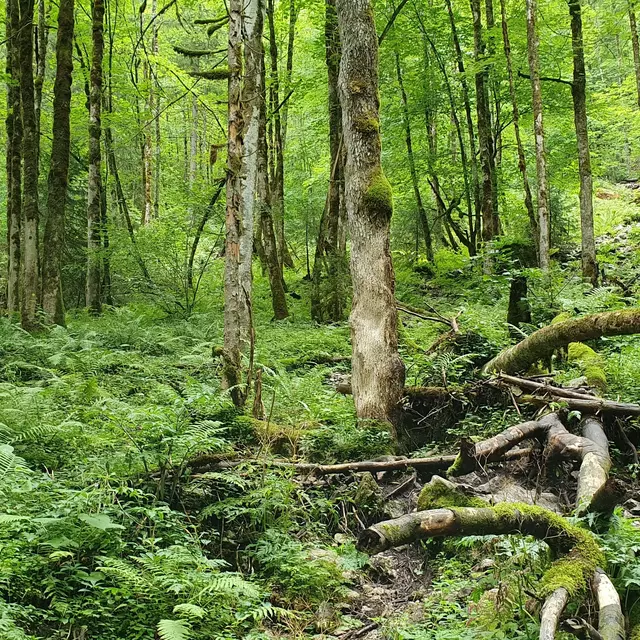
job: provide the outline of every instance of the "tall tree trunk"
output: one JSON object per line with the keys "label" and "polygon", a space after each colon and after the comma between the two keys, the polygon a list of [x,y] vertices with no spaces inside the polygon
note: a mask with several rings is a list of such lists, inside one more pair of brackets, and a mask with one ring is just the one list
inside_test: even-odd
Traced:
{"label": "tall tree trunk", "polygon": [[637,97],[638,106],[640,107],[640,47],[635,9],[635,4],[634,0],[629,0],[628,10],[631,33],[632,45],[636,83]]}
{"label": "tall tree trunk", "polygon": [[37,36],[35,41],[36,47],[36,74],[34,83],[35,93],[35,113],[37,130],[38,160],[40,156],[41,122],[42,98],[46,72],[46,60],[48,44],[49,28],[47,24],[48,12],[45,0],[38,0],[38,15]]}
{"label": "tall tree trunk", "polygon": [[22,122],[20,88],[20,54],[19,39],[20,25],[18,0],[6,0],[6,27],[5,36],[7,51],[6,57],[7,85],[7,115],[6,122],[7,142],[6,163],[7,185],[7,229],[8,251],[7,295],[7,310],[10,317],[16,317],[20,310],[21,238],[22,216]]}
{"label": "tall tree trunk", "polygon": [[346,256],[340,241],[341,211],[344,206],[344,164],[342,122],[342,113],[338,88],[338,79],[341,53],[335,0],[325,0],[325,56],[328,74],[329,140],[330,150],[329,185],[324,209],[320,221],[315,253],[312,278],[311,315],[316,322],[337,322],[343,319],[345,303],[345,294],[344,279],[346,268]]}
{"label": "tall tree trunk", "polygon": [[528,61],[531,80],[537,177],[538,241],[538,247],[539,265],[541,269],[548,270],[550,265],[550,213],[544,129],[542,100],[538,48],[539,44],[536,26],[537,0],[526,0]]}
{"label": "tall tree trunk", "polygon": [[153,90],[152,92],[153,78],[149,63],[146,59],[143,63],[143,77],[147,94],[147,107],[141,121],[141,125],[143,129],[142,157],[143,163],[142,175],[143,181],[143,207],[141,223],[144,225],[150,224],[153,215],[152,178],[153,171],[152,160],[153,155],[152,140],[152,132],[150,128],[150,123],[148,119],[153,118]]}
{"label": "tall tree trunk", "polygon": [[[266,84],[266,75],[265,54],[262,38],[257,38],[255,48],[259,56],[262,93],[259,104],[258,161],[257,174],[257,213],[259,232],[262,247],[264,264],[269,278],[274,318],[278,320],[287,318],[289,314],[282,271],[279,258],[273,219],[271,209],[269,189],[269,172],[267,130],[267,106],[264,88]],[[261,0],[261,16],[264,21],[264,1]]]}
{"label": "tall tree trunk", "polygon": [[580,0],[569,0],[569,9],[571,20],[573,59],[573,70],[572,94],[574,106],[574,117],[578,149],[578,153],[580,184],[580,202],[582,245],[582,276],[596,286],[598,281],[598,269],[595,242],[593,204],[593,181],[592,176],[588,132],[586,101],[586,76]]}
{"label": "tall tree trunk", "polygon": [[392,188],[382,171],[378,82],[378,43],[371,0],[337,0],[336,4],[342,49],[339,87],[343,116],[344,143],[347,155],[345,170],[347,207],[351,240],[351,270],[353,285],[353,301],[351,317],[353,390],[357,414],[360,419],[391,421],[402,394],[405,370],[398,353],[394,271],[390,251],[390,224],[393,207]]}
{"label": "tall tree trunk", "polygon": [[43,245],[42,282],[42,306],[46,321],[61,325],[65,325],[65,316],[62,292],[61,269],[61,260],[64,243],[65,213],[67,194],[71,135],[70,126],[71,92],[73,64],[74,0],[60,0],[58,16],[58,26],[56,48],[56,74],[54,88],[53,117],[53,137],[50,168],[48,180],[47,213]]}
{"label": "tall tree trunk", "polygon": [[38,136],[35,108],[33,62],[34,38],[33,26],[34,4],[33,0],[20,0],[20,28],[19,37],[20,59],[20,91],[22,107],[23,139],[22,149],[23,159],[22,240],[22,293],[21,322],[24,329],[33,330],[38,328],[37,311],[37,304],[39,296],[38,231],[39,212],[38,195]]}
{"label": "tall tree trunk", "polygon": [[407,156],[420,224],[422,228],[426,249],[427,259],[432,263],[434,258],[432,234],[426,210],[424,206],[414,157],[409,108],[407,96],[403,79],[399,53],[395,53],[396,72],[401,95],[403,116],[405,131],[405,139],[407,151]]}
{"label": "tall tree trunk", "polygon": [[153,181],[154,187],[153,200],[154,218],[159,218],[161,183],[161,129],[160,118],[161,114],[160,103],[161,98],[159,88],[157,85],[157,61],[159,54],[158,22],[156,18],[158,13],[157,6],[157,0],[152,0],[152,19],[154,20],[152,42],[152,50],[154,58],[154,66],[152,66],[154,78],[152,85],[153,107],[152,112],[154,120],[155,142],[153,160],[154,168]]}
{"label": "tall tree trunk", "polygon": [[[198,120],[199,114],[197,93],[192,93],[191,110],[191,126],[189,142],[189,168],[188,175],[190,192],[194,191],[193,190],[197,174],[197,157],[198,135]],[[191,198],[193,198],[193,194],[191,193]]]}
{"label": "tall tree trunk", "polygon": [[482,173],[481,208],[482,216],[482,238],[485,242],[490,241],[497,235],[499,230],[496,226],[497,214],[495,210],[495,197],[494,192],[495,176],[494,155],[489,98],[488,71],[485,65],[485,55],[486,45],[484,40],[480,0],[470,0],[473,19],[474,47],[474,57],[477,68],[475,74],[477,123]]}
{"label": "tall tree trunk", "polygon": [[520,127],[520,116],[517,98],[511,54],[511,47],[508,26],[505,0],[500,0],[502,29],[504,52],[506,61],[509,89],[512,106],[513,124],[518,156],[518,165],[523,179],[524,197],[524,203],[529,219],[532,231],[536,240],[536,248],[538,245],[538,227],[535,213],[533,205],[533,200],[528,178],[526,160],[524,148],[522,141]]}
{"label": "tall tree trunk", "polygon": [[296,0],[289,0],[289,22],[287,42],[287,54],[284,83],[284,98],[285,102],[282,106],[282,140],[283,152],[286,147],[288,126],[289,98],[291,90],[293,69],[295,35],[295,31],[299,10],[296,6]]}
{"label": "tall tree trunk", "polygon": [[[477,160],[475,130],[472,114],[471,103],[467,81],[463,55],[460,43],[451,0],[445,0],[450,23],[455,52],[456,63],[459,74],[462,91],[469,141],[469,155],[471,170],[476,220],[475,229],[470,227],[471,240],[473,245],[476,246],[476,235],[480,229],[481,206],[479,174]],[[461,153],[464,151],[461,146]],[[464,162],[462,166],[467,166]]]}
{"label": "tall tree trunk", "polygon": [[223,386],[228,389],[235,405],[239,407],[244,405],[248,394],[249,380],[243,380],[243,355],[250,354],[252,343],[251,306],[251,283],[250,278],[253,243],[252,220],[244,220],[243,216],[246,210],[244,203],[243,164],[245,126],[242,98],[242,44],[243,10],[249,15],[255,16],[255,0],[246,7],[243,0],[229,0],[229,35],[228,58],[230,74],[228,84],[228,161],[224,294],[225,306],[224,313]]}
{"label": "tall tree trunk", "polygon": [[267,0],[267,11],[269,27],[269,45],[271,65],[271,118],[273,122],[273,142],[272,149],[274,164],[272,171],[272,180],[270,188],[271,204],[272,213],[274,217],[281,267],[293,267],[294,265],[286,242],[284,200],[284,150],[282,132],[282,120],[279,85],[278,54],[278,49],[275,25],[274,6],[274,0]]}
{"label": "tall tree trunk", "polygon": [[86,305],[94,315],[102,312],[102,294],[101,290],[102,274],[102,244],[101,237],[102,215],[101,136],[102,67],[104,48],[104,0],[92,0],[92,52],[90,76],[89,155],[89,167],[87,212],[88,228],[86,296]]}

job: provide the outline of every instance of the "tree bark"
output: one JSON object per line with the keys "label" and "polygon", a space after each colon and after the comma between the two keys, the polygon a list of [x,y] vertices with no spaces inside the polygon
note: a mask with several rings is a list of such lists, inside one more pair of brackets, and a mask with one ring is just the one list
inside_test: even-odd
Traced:
{"label": "tree bark", "polygon": [[[243,0],[232,0],[229,5],[229,33],[228,60],[230,73],[228,83],[228,139],[227,194],[224,293],[225,308],[224,312],[223,387],[228,389],[235,406],[244,406],[248,393],[248,381],[243,380],[243,356],[251,351],[252,343],[251,310],[251,265],[253,245],[253,219],[245,220],[244,192],[242,179],[245,129],[242,95],[242,79],[243,69],[242,56]],[[255,3],[252,8],[255,12]]]}
{"label": "tree bark", "polygon": [[495,206],[496,199],[494,194],[495,176],[495,164],[489,98],[488,71],[485,66],[485,59],[486,45],[484,40],[480,0],[470,0],[473,19],[474,47],[474,58],[477,68],[475,74],[477,123],[482,173],[481,205],[482,219],[482,238],[484,242],[491,241],[499,232],[496,222],[497,218],[497,212]]}
{"label": "tree bark", "polygon": [[593,581],[594,588],[598,604],[599,613],[598,618],[598,630],[603,640],[624,640],[626,636],[626,624],[622,609],[620,597],[617,591],[609,578],[601,569],[597,569]]}
{"label": "tree bark", "polygon": [[43,91],[46,74],[46,61],[48,44],[49,30],[47,23],[47,19],[49,15],[45,0],[38,0],[38,22],[35,41],[36,45],[36,74],[34,83],[35,95],[34,97],[35,103],[34,105],[37,131],[38,161],[40,157],[41,122],[42,100]]}
{"label": "tree bark", "polygon": [[15,317],[20,311],[21,238],[22,216],[22,120],[20,90],[20,52],[19,41],[20,25],[18,0],[6,0],[6,26],[5,37],[7,49],[6,58],[7,86],[7,113],[6,124],[7,140],[6,163],[7,185],[7,233],[8,255],[7,291],[7,310],[10,317]]}
{"label": "tree bark", "polygon": [[33,0],[19,0],[20,14],[19,46],[20,72],[20,91],[22,110],[23,137],[22,141],[23,173],[22,224],[22,282],[21,323],[23,328],[30,331],[38,328],[37,307],[40,291],[39,283],[38,240],[39,207],[38,198],[38,135],[35,111],[33,60],[34,39],[33,28],[34,4]]}
{"label": "tree bark", "polygon": [[410,118],[407,95],[403,79],[399,54],[395,52],[396,72],[401,95],[403,116],[405,132],[405,139],[407,151],[407,156],[409,167],[419,218],[423,233],[426,249],[426,256],[429,261],[433,263],[434,257],[432,233],[426,210],[424,206],[414,157]]}
{"label": "tree bark", "polygon": [[518,166],[522,176],[524,193],[524,202],[534,237],[538,246],[538,226],[533,204],[533,200],[528,178],[526,160],[524,148],[522,141],[520,127],[520,113],[518,103],[513,70],[510,39],[508,26],[505,0],[500,0],[503,44],[506,63],[510,97],[512,105],[513,125],[518,157]]}
{"label": "tree bark", "polygon": [[580,0],[569,0],[569,10],[571,18],[571,23],[573,58],[573,80],[571,87],[574,106],[574,117],[577,141],[580,182],[580,204],[582,243],[582,269],[583,277],[595,287],[598,282],[598,268],[596,254],[594,227],[593,200],[593,184],[589,144],[586,102],[586,75],[582,27],[581,4]]}
{"label": "tree bark", "polygon": [[273,0],[267,0],[267,12],[269,28],[269,46],[271,65],[271,84],[270,88],[271,102],[271,118],[273,122],[273,146],[272,150],[274,163],[272,170],[272,178],[270,188],[271,206],[272,214],[274,218],[276,235],[281,269],[284,273],[284,266],[293,267],[293,262],[286,242],[284,200],[284,147],[282,133],[282,119],[279,84],[280,84],[277,41],[274,15],[275,9]]}
{"label": "tree bark", "polygon": [[640,44],[638,34],[637,22],[635,8],[635,4],[634,0],[629,0],[628,10],[631,34],[635,76],[636,81],[637,99],[638,105],[640,108]]}
{"label": "tree bark", "polygon": [[61,267],[61,260],[64,244],[65,216],[68,182],[71,135],[70,125],[71,95],[73,64],[74,0],[60,0],[58,16],[58,26],[56,48],[56,74],[54,88],[53,119],[53,137],[50,168],[48,180],[47,211],[44,239],[42,270],[42,306],[46,321],[61,325],[65,325],[65,316],[62,292]]}
{"label": "tree bark", "polygon": [[340,236],[341,214],[344,204],[344,163],[342,121],[342,111],[339,98],[338,81],[341,51],[336,12],[336,0],[325,0],[325,54],[328,76],[329,138],[330,153],[329,180],[328,191],[324,209],[320,221],[315,253],[312,280],[311,315],[316,322],[340,322],[344,317],[345,295],[344,278],[346,274],[346,255],[341,249]]}
{"label": "tree bark", "polygon": [[569,593],[566,588],[561,587],[548,596],[545,601],[541,613],[541,623],[540,627],[539,640],[555,640],[557,631],[562,614],[569,600]]}
{"label": "tree bark", "polygon": [[640,334],[640,309],[627,309],[619,311],[606,312],[569,320],[545,327],[535,332],[518,344],[511,347],[504,351],[486,365],[484,369],[485,373],[500,373],[513,374],[526,371],[532,365],[538,361],[550,357],[555,350],[566,346],[572,342],[583,342],[607,336]]}
{"label": "tree bark", "polygon": [[354,292],[351,319],[353,388],[357,414],[360,419],[390,420],[402,395],[405,370],[398,352],[395,280],[390,250],[390,224],[393,208],[392,188],[382,170],[378,86],[378,43],[371,0],[338,0],[336,4],[342,49],[339,87],[343,116],[344,139],[347,156],[345,170],[347,207],[351,240],[351,272]]}
{"label": "tree bark", "polygon": [[538,239],[538,259],[540,268],[548,271],[550,264],[550,210],[547,172],[542,100],[538,48],[539,44],[536,26],[537,0],[526,0],[528,61],[530,73],[532,92],[537,179]]}
{"label": "tree bark", "polygon": [[[271,207],[269,189],[268,150],[266,112],[267,106],[265,92],[260,98],[258,151],[257,186],[257,210],[261,239],[264,252],[264,258],[269,279],[273,310],[275,319],[280,320],[287,318],[289,314],[282,271],[279,259],[277,244]],[[263,44],[261,40],[255,43],[260,56],[260,70],[262,87],[266,87],[266,69]],[[264,4],[262,10],[262,16],[264,21]]]}
{"label": "tree bark", "polygon": [[92,52],[90,76],[89,125],[89,167],[87,213],[88,226],[86,304],[91,314],[100,314],[102,309],[102,296],[101,287],[102,275],[101,240],[102,210],[101,139],[102,66],[104,50],[104,0],[92,0]]}

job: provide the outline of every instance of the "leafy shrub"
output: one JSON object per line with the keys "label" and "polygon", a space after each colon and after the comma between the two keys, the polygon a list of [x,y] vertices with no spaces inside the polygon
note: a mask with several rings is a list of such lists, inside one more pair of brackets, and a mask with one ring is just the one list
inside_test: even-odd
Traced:
{"label": "leafy shrub", "polygon": [[350,460],[364,460],[390,453],[393,448],[393,440],[389,431],[383,427],[375,425],[361,426],[351,424],[335,425],[331,424],[308,432],[302,439],[302,449],[306,458],[314,462],[329,463]]}

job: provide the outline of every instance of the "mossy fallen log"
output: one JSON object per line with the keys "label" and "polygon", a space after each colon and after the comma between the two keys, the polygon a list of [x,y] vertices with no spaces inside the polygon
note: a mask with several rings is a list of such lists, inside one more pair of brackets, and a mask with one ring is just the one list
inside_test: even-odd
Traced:
{"label": "mossy fallen log", "polygon": [[514,374],[527,371],[536,362],[547,359],[558,349],[563,348],[574,342],[583,342],[607,336],[626,335],[640,333],[640,309],[635,308],[595,314],[576,319],[566,320],[543,328],[535,332],[519,343],[505,350],[487,364],[484,369],[485,373],[499,373]]}
{"label": "mossy fallen log", "polygon": [[465,507],[443,508],[407,514],[398,518],[378,523],[364,530],[358,538],[358,549],[373,554],[423,539],[452,536],[493,535],[523,534],[532,536],[547,543],[557,558],[543,576],[540,586],[540,595],[545,598],[564,588],[571,597],[584,593],[597,568],[604,565],[605,558],[593,535],[588,531],[570,523],[562,517],[542,507],[516,503],[502,503],[493,507]]}

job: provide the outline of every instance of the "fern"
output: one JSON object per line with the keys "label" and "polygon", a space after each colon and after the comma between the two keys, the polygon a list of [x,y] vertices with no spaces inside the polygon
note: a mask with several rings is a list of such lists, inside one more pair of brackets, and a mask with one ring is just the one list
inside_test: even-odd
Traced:
{"label": "fern", "polygon": [[180,620],[173,620],[163,619],[158,623],[157,628],[158,634],[161,640],[189,640],[191,637],[191,630],[187,622]]}

